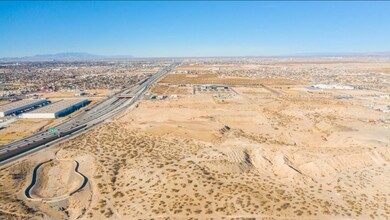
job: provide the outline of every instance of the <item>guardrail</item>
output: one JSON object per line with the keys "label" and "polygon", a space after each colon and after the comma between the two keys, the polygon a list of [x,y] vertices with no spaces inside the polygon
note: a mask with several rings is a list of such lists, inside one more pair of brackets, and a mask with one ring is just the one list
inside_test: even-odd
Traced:
{"label": "guardrail", "polygon": [[[13,145],[17,145],[12,149],[8,150],[4,153],[0,154],[0,162],[4,161],[17,155],[45,144],[56,140],[69,134],[77,131],[87,127],[87,123],[65,132],[62,132],[58,135],[53,134],[53,136],[48,137],[44,139],[27,144],[21,142],[19,147],[19,143]],[[133,90],[139,90],[130,98],[130,102],[121,107],[126,107],[130,104],[133,104],[151,85],[159,79],[178,65],[180,63],[174,63],[160,71],[156,74],[143,80],[142,82],[138,84],[137,88]],[[107,98],[109,99],[117,96],[123,95],[124,92],[131,89],[125,89],[112,95]],[[104,105],[104,101],[94,106],[94,108]],[[36,133],[38,134],[47,132],[45,131]],[[74,119],[79,117],[82,115],[78,115]],[[99,122],[92,124],[95,125],[99,123]],[[111,112],[119,112],[115,110]],[[142,88],[138,87],[142,86]],[[120,108],[121,110],[124,108]],[[135,87],[131,88],[132,89]],[[111,115],[113,114],[108,114]]]}
{"label": "guardrail", "polygon": [[50,142],[57,139],[65,136],[81,129],[85,128],[88,125],[82,125],[68,131],[59,133],[59,135],[57,135],[53,134],[53,136],[31,143],[19,146],[14,149],[7,151],[6,153],[0,154],[0,162],[12,157],[18,154],[25,152],[34,148]]}

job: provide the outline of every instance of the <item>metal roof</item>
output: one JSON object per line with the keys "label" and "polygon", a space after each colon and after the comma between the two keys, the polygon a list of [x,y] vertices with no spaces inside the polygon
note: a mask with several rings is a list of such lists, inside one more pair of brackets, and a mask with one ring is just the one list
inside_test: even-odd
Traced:
{"label": "metal roof", "polygon": [[25,99],[23,100],[22,100],[5,104],[4,105],[0,105],[0,112],[4,112],[15,109],[25,106],[37,103],[38,104],[43,101],[48,101],[46,100],[29,99]]}
{"label": "metal roof", "polygon": [[82,102],[89,101],[85,99],[68,99],[66,100],[61,100],[57,102],[51,104],[37,109],[25,114],[43,113],[55,113],[72,106],[78,104]]}

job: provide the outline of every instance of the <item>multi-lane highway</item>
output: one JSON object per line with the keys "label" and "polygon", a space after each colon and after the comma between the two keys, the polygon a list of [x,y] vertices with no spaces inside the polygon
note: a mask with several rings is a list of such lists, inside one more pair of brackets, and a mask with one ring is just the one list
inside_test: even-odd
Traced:
{"label": "multi-lane highway", "polygon": [[70,119],[52,128],[52,131],[48,130],[43,131],[10,143],[1,147],[0,150],[0,165],[8,163],[23,156],[28,155],[34,148],[36,150],[43,146],[57,142],[79,133],[92,127],[115,115],[119,112],[127,108],[136,102],[153,83],[177,66],[179,63],[174,63],[148,78],[137,85],[122,91],[108,98],[87,111],[85,111]]}

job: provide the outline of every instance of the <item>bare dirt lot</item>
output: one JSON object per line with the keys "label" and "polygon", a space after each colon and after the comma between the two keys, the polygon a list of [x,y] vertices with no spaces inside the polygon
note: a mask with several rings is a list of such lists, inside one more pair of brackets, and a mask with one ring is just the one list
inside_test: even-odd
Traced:
{"label": "bare dirt lot", "polygon": [[[148,92],[168,95],[168,99],[162,100],[142,100],[137,107],[132,107],[111,120],[77,137],[18,162],[0,169],[0,214],[8,219],[36,218],[75,219],[146,219],[155,218],[172,219],[205,218],[270,219],[388,219],[390,215],[390,158],[389,113],[381,110],[390,104],[385,91],[373,90],[313,90],[297,85],[274,84],[252,87],[233,81],[234,91],[228,94],[205,93],[192,95],[186,92],[180,95],[178,88],[191,90],[187,87],[172,87],[165,84],[200,83],[189,76],[170,74]],[[88,178],[87,186],[82,190],[61,200],[42,202],[37,202],[25,197],[23,192],[31,181],[32,166],[50,159],[64,161],[79,161],[80,172]],[[71,188],[72,181],[66,182],[72,169],[69,163],[61,164],[54,163],[53,167],[43,175],[50,180],[45,187],[39,187],[39,195],[59,195]],[[230,81],[212,75],[210,83],[223,84]],[[179,94],[175,100],[169,96],[174,94]],[[65,173],[65,179],[58,176],[61,172]],[[247,78],[243,81],[248,83],[252,80]],[[202,76],[200,82],[207,82]]]}
{"label": "bare dirt lot", "polygon": [[164,95],[175,95],[173,94],[179,95],[177,94],[184,95],[188,95],[193,93],[191,87],[180,87],[176,86],[176,87],[162,85],[158,84],[160,85],[153,86],[152,90],[149,92],[153,94]]}
{"label": "bare dirt lot", "polygon": [[236,85],[260,85],[264,84],[271,85],[293,85],[298,83],[292,80],[284,79],[280,78],[266,79],[253,79],[238,77],[226,77],[222,78],[215,74],[169,74],[163,78],[160,82],[162,83],[175,84],[213,84]]}

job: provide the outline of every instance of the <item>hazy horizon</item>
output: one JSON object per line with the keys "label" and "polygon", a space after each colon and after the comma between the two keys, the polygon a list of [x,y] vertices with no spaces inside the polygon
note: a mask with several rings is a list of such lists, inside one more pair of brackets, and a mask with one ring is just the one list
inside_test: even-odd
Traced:
{"label": "hazy horizon", "polygon": [[338,56],[362,56],[366,55],[371,56],[376,55],[383,56],[381,55],[390,56],[390,51],[361,52],[354,53],[352,52],[327,52],[323,53],[319,52],[312,52],[291,54],[269,55],[247,55],[237,56],[233,55],[219,56],[149,56],[145,57],[135,56],[130,54],[124,55],[109,55],[95,54],[87,52],[77,52],[71,51],[73,52],[62,52],[47,54],[36,54],[29,56],[4,57],[0,57],[0,59],[25,59],[36,58],[34,59],[44,58],[52,56],[54,57],[57,56],[69,55],[71,57],[76,57],[79,55],[85,55],[85,59],[96,58],[106,59],[136,58],[144,59],[152,58],[150,59],[157,58],[219,58],[240,57],[244,57],[242,58],[249,57],[315,57]]}

